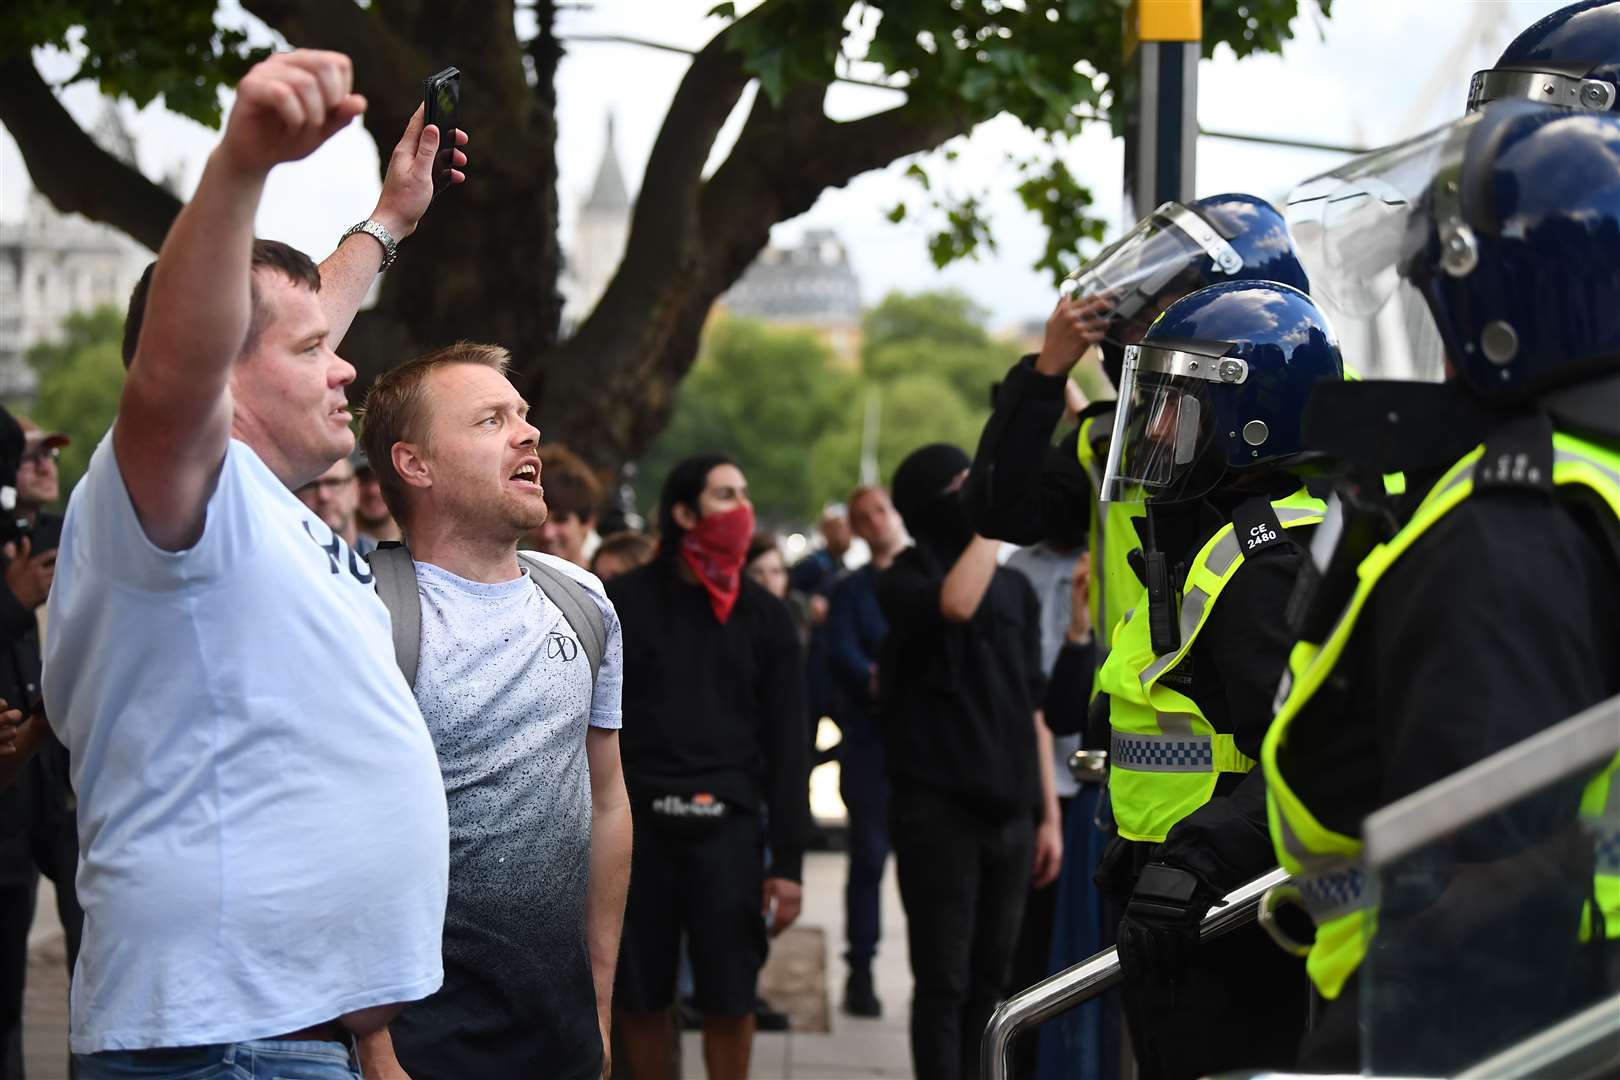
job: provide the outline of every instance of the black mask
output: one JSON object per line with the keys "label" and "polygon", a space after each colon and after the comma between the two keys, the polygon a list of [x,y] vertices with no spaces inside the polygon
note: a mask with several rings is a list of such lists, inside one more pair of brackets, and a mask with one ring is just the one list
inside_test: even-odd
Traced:
{"label": "black mask", "polygon": [[959,493],[948,490],[970,463],[968,456],[959,448],[946,444],[933,444],[911,452],[895,471],[892,486],[893,502],[917,545],[940,557],[954,560],[972,537],[973,531],[965,503]]}

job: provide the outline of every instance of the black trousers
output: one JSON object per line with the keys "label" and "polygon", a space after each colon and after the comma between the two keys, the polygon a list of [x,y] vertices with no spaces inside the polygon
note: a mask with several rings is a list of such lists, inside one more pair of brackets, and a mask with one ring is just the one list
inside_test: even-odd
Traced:
{"label": "black trousers", "polygon": [[[1059,889],[1055,881],[1041,889],[1031,888],[1027,895],[1006,989],[1007,996],[1033,985],[1051,974],[1051,950]],[[1035,1075],[1037,1039],[1032,1034],[1015,1042],[1013,1076],[1019,1080],[1025,1080]],[[1062,796],[1059,800],[1063,836],[1069,837],[1069,815],[1074,799]],[[1065,850],[1065,860],[1070,853]]]}
{"label": "black trousers", "polygon": [[36,823],[23,834],[8,839],[0,873],[0,945],[0,1080],[23,1080],[22,1016],[28,959],[28,936],[35,910],[40,872],[52,880],[56,888],[57,912],[64,928],[67,966],[70,977],[78,955],[84,918],[73,887],[78,855],[76,816],[70,812],[50,822]]}
{"label": "black trousers", "polygon": [[891,803],[891,834],[901,895],[907,916],[909,952],[914,981],[910,1034],[914,1074],[921,1080],[970,1080],[978,1075],[979,1050],[985,1026],[1001,998],[1017,938],[1029,882],[1033,849],[1033,821],[1025,815],[999,821],[983,819],[973,808],[923,788],[895,788]]}

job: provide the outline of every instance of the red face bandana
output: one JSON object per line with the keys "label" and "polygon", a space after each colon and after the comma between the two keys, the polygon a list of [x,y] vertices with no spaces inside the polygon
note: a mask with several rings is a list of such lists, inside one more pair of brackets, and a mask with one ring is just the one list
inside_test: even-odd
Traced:
{"label": "red face bandana", "polygon": [[682,538],[680,554],[709,596],[714,615],[723,624],[728,620],[741,588],[741,572],[755,526],[755,518],[751,507],[745,504],[729,511],[704,517]]}

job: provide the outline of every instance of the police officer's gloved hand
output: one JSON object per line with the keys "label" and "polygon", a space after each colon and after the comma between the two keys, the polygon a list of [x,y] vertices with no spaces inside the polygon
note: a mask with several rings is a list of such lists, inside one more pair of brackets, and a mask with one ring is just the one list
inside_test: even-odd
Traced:
{"label": "police officer's gloved hand", "polygon": [[1191,872],[1163,863],[1150,863],[1140,875],[1119,929],[1118,948],[1128,978],[1134,966],[1137,976],[1163,980],[1168,990],[1185,967],[1192,952],[1198,945],[1200,923],[1219,895]]}

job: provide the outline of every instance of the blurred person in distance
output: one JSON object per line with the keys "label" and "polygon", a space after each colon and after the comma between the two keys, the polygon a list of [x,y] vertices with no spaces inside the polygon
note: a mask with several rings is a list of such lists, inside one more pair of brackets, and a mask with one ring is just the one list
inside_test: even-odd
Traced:
{"label": "blurred person in distance", "polygon": [[329,528],[362,557],[367,557],[377,546],[376,540],[359,532],[356,513],[359,496],[359,486],[352,455],[337,461],[322,475],[300,487],[295,493]]}
{"label": "blurred person in distance", "polygon": [[636,532],[626,530],[610,534],[604,538],[591,558],[590,569],[601,580],[605,582],[646,564],[656,555],[656,540]]}
{"label": "blurred person in distance", "polygon": [[0,483],[15,490],[15,502],[6,512],[13,539],[6,544],[5,588],[0,589],[0,639],[5,657],[0,663],[0,698],[17,706],[0,720],[0,1076],[21,1076],[21,1021],[28,960],[28,937],[35,909],[40,874],[55,883],[57,913],[64,930],[68,973],[76,962],[83,921],[73,882],[78,850],[74,800],[69,782],[67,754],[35,707],[41,704],[38,617],[51,586],[61,518],[42,509],[58,500],[56,452],[69,441],[66,435],[45,432],[24,416],[13,418],[0,408]]}
{"label": "blurred person in distance", "polygon": [[602,492],[600,484],[586,462],[562,444],[550,444],[540,447],[541,479],[550,512],[544,522],[525,537],[527,546],[584,567],[589,565],[597,538],[595,532]]}
{"label": "blurred person in distance", "polygon": [[801,591],[790,587],[790,575],[776,535],[767,533],[756,534],[750,545],[744,570],[748,577],[787,605],[792,616],[802,645],[808,646],[812,625],[811,598]]}
{"label": "blurred person in distance", "polygon": [[401,539],[401,531],[392,516],[382,495],[380,482],[362,449],[357,449],[353,457],[357,489],[355,519],[359,535],[369,539],[373,548],[384,541],[397,541]]}
{"label": "blurred person in distance", "polygon": [[841,1008],[851,1016],[877,1018],[882,1012],[871,970],[881,937],[881,882],[889,851],[889,787],[878,714],[878,659],[888,628],[877,597],[877,581],[906,543],[903,526],[886,489],[879,486],[862,486],[852,492],[847,503],[852,531],[869,546],[870,562],[845,576],[832,590],[825,630],[833,677],[841,682],[848,705],[839,746],[840,795],[848,813],[849,853],[845,892],[846,979]]}

